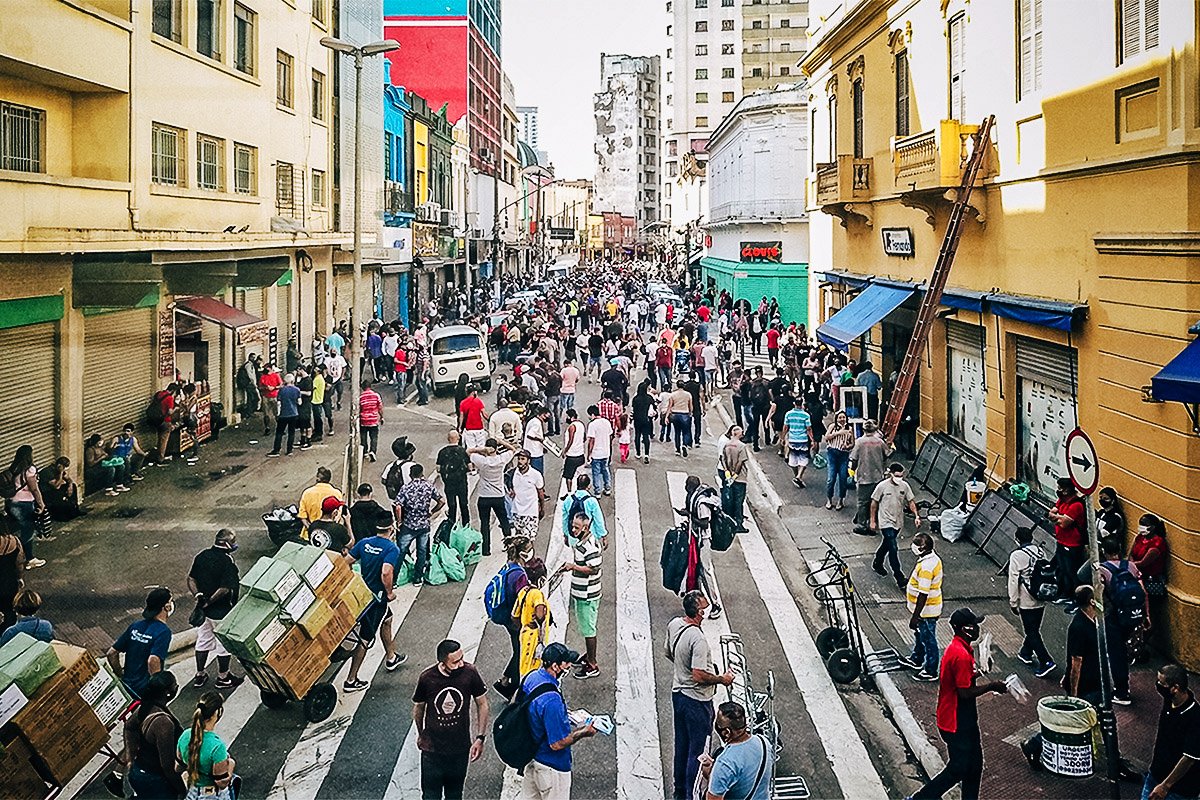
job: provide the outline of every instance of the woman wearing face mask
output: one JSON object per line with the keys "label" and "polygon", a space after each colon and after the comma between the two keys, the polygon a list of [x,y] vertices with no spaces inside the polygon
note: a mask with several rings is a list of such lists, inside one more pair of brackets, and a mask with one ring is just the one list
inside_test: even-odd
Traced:
{"label": "woman wearing face mask", "polygon": [[127,765],[129,780],[137,800],[177,800],[185,796],[186,788],[181,776],[175,769],[175,747],[184,729],[167,705],[178,694],[178,684],[172,672],[163,671],[151,676],[136,710],[126,719],[124,727],[124,749],[121,760]]}
{"label": "woman wearing face mask", "polygon": [[1126,529],[1126,519],[1122,502],[1117,493],[1110,485],[1100,489],[1097,495],[1099,507],[1096,514],[1097,526],[1100,531],[1101,538],[1113,538],[1122,543],[1125,539]]}
{"label": "woman wearing face mask", "polygon": [[847,414],[843,411],[837,411],[833,424],[821,441],[826,448],[827,470],[827,498],[826,509],[834,509],[833,501],[835,485],[838,491],[836,510],[842,510],[844,506],[844,498],[847,492],[849,456],[854,444],[854,430],[849,426]]}
{"label": "woman wearing face mask", "polygon": [[1164,627],[1158,624],[1162,617],[1167,593],[1165,574],[1169,550],[1165,538],[1165,527],[1163,521],[1154,514],[1144,514],[1139,518],[1138,533],[1130,547],[1129,560],[1140,572],[1148,599],[1149,609],[1147,624],[1156,645],[1164,644],[1163,637],[1159,631]]}
{"label": "woman wearing face mask", "polygon": [[541,558],[529,558],[525,563],[525,570],[529,583],[518,595],[514,602],[513,613],[513,623],[520,625],[520,644],[519,673],[522,679],[540,666],[543,649],[548,642],[549,627],[552,623],[551,615],[543,589],[547,576],[545,565]]}
{"label": "woman wearing face mask", "polygon": [[234,775],[235,761],[229,756],[227,746],[214,730],[216,724],[222,716],[224,699],[218,691],[208,691],[201,696],[194,711],[190,728],[183,731],[178,740],[177,751],[179,760],[185,767],[184,775],[188,785],[187,800],[197,800],[202,796],[216,800],[235,800],[236,779]]}

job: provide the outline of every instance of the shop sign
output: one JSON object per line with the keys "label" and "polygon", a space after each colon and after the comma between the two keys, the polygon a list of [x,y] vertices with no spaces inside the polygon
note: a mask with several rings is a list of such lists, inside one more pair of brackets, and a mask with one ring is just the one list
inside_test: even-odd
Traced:
{"label": "shop sign", "polygon": [[180,452],[186,452],[192,445],[195,440],[203,442],[211,438],[212,430],[211,396],[206,394],[196,399],[196,421],[197,425],[194,434],[186,427],[180,428]]}
{"label": "shop sign", "polygon": [[412,228],[413,255],[428,258],[437,258],[439,254],[439,237],[438,226],[413,222]]}
{"label": "shop sign", "polygon": [[272,327],[269,331],[268,337],[269,357],[269,361],[272,363],[278,363],[278,327]]}
{"label": "shop sign", "polygon": [[741,242],[740,257],[741,262],[762,263],[782,263],[782,241],[773,241],[771,242]]}
{"label": "shop sign", "polygon": [[160,310],[158,324],[158,377],[163,378],[173,378],[175,373],[175,333],[174,310]]}
{"label": "shop sign", "polygon": [[575,232],[573,228],[566,227],[568,228],[551,227],[550,237],[552,240],[567,241],[572,241],[575,237]]}
{"label": "shop sign", "polygon": [[883,241],[883,247],[885,254],[892,256],[909,257],[914,257],[914,246],[912,229],[907,227],[901,228],[883,228],[881,232]]}
{"label": "shop sign", "polygon": [[268,338],[270,327],[268,321],[264,321],[240,327],[236,330],[237,344],[243,346],[264,341]]}

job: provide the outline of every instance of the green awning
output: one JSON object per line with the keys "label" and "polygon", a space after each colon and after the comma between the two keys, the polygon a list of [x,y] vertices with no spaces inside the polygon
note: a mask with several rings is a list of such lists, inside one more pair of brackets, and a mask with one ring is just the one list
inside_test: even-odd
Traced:
{"label": "green awning", "polygon": [[166,263],[161,266],[168,290],[172,295],[213,295],[222,293],[237,282],[238,274],[237,262],[230,260],[221,261]]}
{"label": "green awning", "polygon": [[108,309],[133,308],[156,304],[163,275],[162,266],[150,263],[149,254],[120,254],[108,255],[92,254],[78,258],[74,261],[72,275],[72,305],[77,308],[98,307]]}
{"label": "green awning", "polygon": [[12,328],[59,320],[64,317],[65,305],[62,295],[51,295],[34,297],[0,300],[0,329]]}
{"label": "green awning", "polygon": [[289,256],[274,256],[272,257],[241,259],[236,262],[237,268],[236,287],[241,288],[260,288],[278,284],[290,270],[291,260]]}
{"label": "green awning", "polygon": [[275,283],[276,286],[282,287],[289,286],[293,283],[294,275],[293,270],[289,269],[281,275]]}

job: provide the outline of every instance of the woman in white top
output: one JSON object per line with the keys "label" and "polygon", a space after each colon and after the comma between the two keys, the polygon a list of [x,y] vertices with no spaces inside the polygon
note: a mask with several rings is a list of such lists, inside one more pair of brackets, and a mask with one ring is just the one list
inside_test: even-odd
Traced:
{"label": "woman in white top", "polygon": [[577,409],[571,408],[566,411],[566,418],[568,423],[564,436],[563,459],[564,457],[563,478],[566,485],[566,493],[559,499],[565,499],[574,489],[574,479],[576,473],[586,460],[586,425],[579,419]]}
{"label": "woman in white top", "polygon": [[13,460],[2,478],[13,486],[15,492],[12,497],[5,500],[5,508],[19,538],[23,549],[26,561],[26,569],[32,569],[45,565],[45,560],[34,557],[35,535],[35,518],[45,511],[45,504],[40,491],[36,469],[33,459],[33,451],[31,445],[21,445],[17,450]]}

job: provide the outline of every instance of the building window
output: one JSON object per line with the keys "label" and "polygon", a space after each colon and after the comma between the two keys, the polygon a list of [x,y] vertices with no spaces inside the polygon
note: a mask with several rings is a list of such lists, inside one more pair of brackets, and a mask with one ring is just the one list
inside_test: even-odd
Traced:
{"label": "building window", "polygon": [[217,191],[223,190],[224,174],[224,140],[201,134],[197,134],[196,139],[197,160],[196,165],[196,184],[199,188]]}
{"label": "building window", "polygon": [[708,7],[708,0],[695,0],[695,8],[699,9],[703,9]]}
{"label": "building window", "polygon": [[668,142],[668,155],[675,158],[678,154],[678,141],[673,139]]}
{"label": "building window", "polygon": [[294,169],[292,164],[285,162],[276,162],[276,210],[280,216],[295,217],[295,198],[293,189]]}
{"label": "building window", "polygon": [[781,67],[779,72],[780,76],[790,76],[790,65]]}
{"label": "building window", "polygon": [[312,0],[312,17],[314,21],[323,26],[326,24],[327,13],[326,10],[326,0]]}
{"label": "building window", "polygon": [[909,74],[907,52],[903,51],[894,56],[895,94],[896,113],[895,118],[896,135],[902,137],[910,135]]}
{"label": "building window", "polygon": [[961,13],[949,21],[950,71],[950,118],[961,121],[965,118],[966,111],[965,104],[965,14]]}
{"label": "building window", "polygon": [[751,29],[762,29],[764,23],[760,20],[753,20],[751,23]]}
{"label": "building window", "polygon": [[853,136],[853,154],[855,158],[864,158],[864,122],[865,112],[863,79],[859,78],[852,83]]}
{"label": "building window", "polygon": [[277,104],[289,108],[293,108],[294,98],[294,60],[292,56],[280,50],[277,50]]}
{"label": "building window", "polygon": [[722,79],[733,79],[735,76],[735,69],[731,67],[727,67],[722,69]]}
{"label": "building window", "polygon": [[708,69],[695,69],[695,80],[707,80],[708,76]]}
{"label": "building window", "polygon": [[790,18],[785,18],[780,20],[780,28],[790,28]]}
{"label": "building window", "polygon": [[1118,39],[1120,43],[1120,55],[1122,63],[1140,53],[1157,47],[1159,40],[1159,0],[1120,0],[1118,7]]}
{"label": "building window", "polygon": [[237,70],[250,75],[256,75],[256,49],[255,34],[257,15],[241,4],[235,4],[234,9],[234,44],[235,48],[234,59],[234,65]]}
{"label": "building window", "polygon": [[751,72],[751,76],[757,78],[763,77],[763,69],[760,67],[754,67]]}
{"label": "building window", "polygon": [[45,123],[45,110],[19,105],[0,102],[0,169],[36,173],[45,172],[45,167],[43,159]]}
{"label": "building window", "polygon": [[695,102],[698,104],[704,103],[708,103],[708,92],[697,92],[695,96]]}
{"label": "building window", "polygon": [[673,49],[671,48],[667,48],[666,55],[666,59],[671,59],[673,54]]}
{"label": "building window", "polygon": [[311,174],[312,204],[314,208],[323,208],[326,204],[326,191],[325,172],[320,170],[313,169]]}
{"label": "building window", "polygon": [[218,61],[222,59],[221,44],[222,40],[221,29],[222,12],[220,0],[197,0],[197,22],[196,45],[197,51],[201,54]]}
{"label": "building window", "polygon": [[708,24],[706,20],[701,20],[695,22],[695,32],[708,32]]}
{"label": "building window", "polygon": [[153,0],[152,9],[152,32],[158,35],[178,43],[182,43],[181,4],[182,0]]}
{"label": "building window", "polygon": [[698,44],[695,48],[695,54],[698,56],[706,56],[708,53],[708,49],[706,44]]}
{"label": "building window", "polygon": [[153,123],[152,128],[152,182],[165,185],[184,186],[186,182],[185,146],[186,140],[185,131],[174,127]]}
{"label": "building window", "polygon": [[735,101],[735,97],[734,92],[728,91],[722,93],[722,103],[731,103]]}
{"label": "building window", "polygon": [[257,194],[257,148],[246,144],[235,143],[233,148],[234,154],[234,192],[248,194]]}
{"label": "building window", "polygon": [[731,43],[727,43],[722,45],[722,49],[721,51],[722,55],[735,55],[735,45]]}
{"label": "building window", "polygon": [[[810,171],[815,173],[816,167],[816,150],[815,141],[810,141],[809,145],[810,163]],[[817,128],[817,111],[815,108],[810,111],[810,125],[809,129],[811,136],[815,139]]]}
{"label": "building window", "polygon": [[316,70],[312,70],[312,117],[317,120],[324,120],[326,103],[325,92],[325,78],[324,74]]}
{"label": "building window", "polygon": [[831,163],[836,161],[836,156],[837,142],[836,138],[837,130],[837,99],[836,95],[831,95],[828,102],[828,139],[827,162]]}
{"label": "building window", "polygon": [[734,7],[734,0],[722,0],[721,5],[723,7]]}
{"label": "building window", "polygon": [[726,19],[722,20],[721,27],[722,31],[734,31],[734,19]]}
{"label": "building window", "polygon": [[697,128],[704,128],[708,127],[708,116],[699,116],[695,118],[695,124]]}
{"label": "building window", "polygon": [[1018,99],[1022,99],[1041,88],[1042,76],[1042,43],[1043,35],[1042,10],[1043,0],[1018,0],[1018,45],[1019,53],[1017,83],[1018,87]]}

